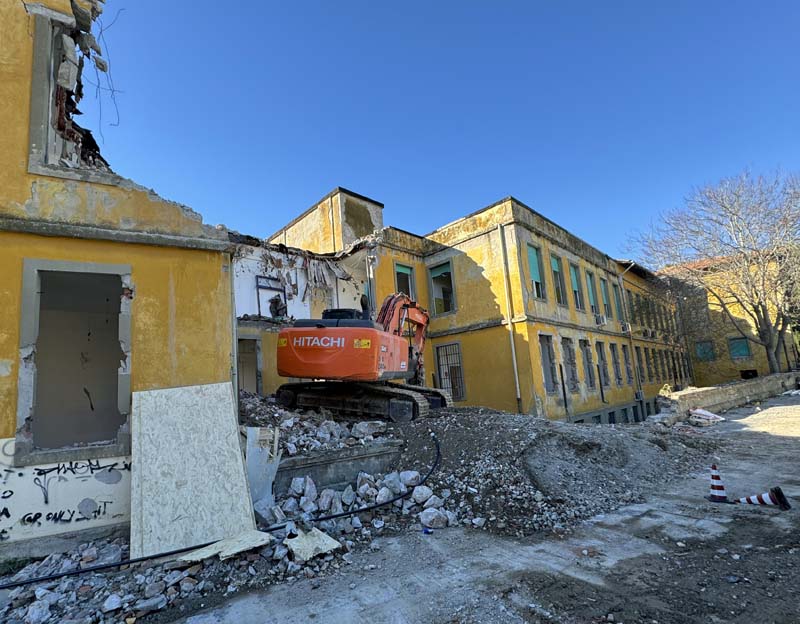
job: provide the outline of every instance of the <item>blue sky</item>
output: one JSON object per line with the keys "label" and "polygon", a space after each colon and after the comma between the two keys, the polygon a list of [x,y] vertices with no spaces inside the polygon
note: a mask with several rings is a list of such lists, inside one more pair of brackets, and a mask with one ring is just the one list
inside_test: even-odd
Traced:
{"label": "blue sky", "polygon": [[630,231],[646,224],[661,210],[678,205],[691,188],[749,168],[755,172],[800,169],[800,84],[797,79],[799,3],[793,2],[403,2],[305,2],[108,0],[103,18],[106,25],[124,8],[105,35],[121,123],[106,92],[99,101],[88,84],[82,122],[98,134],[98,105],[102,102],[102,151],[117,172],[201,212],[207,222],[266,237],[339,184],[385,203],[384,223],[422,234],[511,194],[611,255],[626,255]]}

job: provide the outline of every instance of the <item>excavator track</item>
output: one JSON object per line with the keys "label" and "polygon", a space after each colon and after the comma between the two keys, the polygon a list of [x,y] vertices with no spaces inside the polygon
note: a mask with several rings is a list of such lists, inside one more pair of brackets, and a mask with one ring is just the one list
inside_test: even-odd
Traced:
{"label": "excavator track", "polygon": [[309,409],[324,408],[346,417],[357,417],[382,418],[396,422],[407,422],[413,419],[429,417],[431,408],[428,397],[434,397],[438,403],[445,407],[453,404],[448,392],[437,389],[397,384],[381,384],[361,382],[331,381],[327,382],[289,383],[281,386],[277,391],[278,402],[285,407]]}

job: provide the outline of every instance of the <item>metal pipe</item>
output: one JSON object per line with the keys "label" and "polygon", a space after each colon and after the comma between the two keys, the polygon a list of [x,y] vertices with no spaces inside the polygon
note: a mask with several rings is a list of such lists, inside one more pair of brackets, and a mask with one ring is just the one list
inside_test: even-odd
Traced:
{"label": "metal pipe", "polygon": [[522,413],[522,406],[519,377],[512,319],[511,290],[509,273],[507,252],[504,233],[504,228],[503,224],[498,224],[497,229],[500,239],[502,252],[504,273],[503,271],[506,294],[506,318],[509,334],[509,338],[511,349],[512,361],[515,386],[517,409],[518,413]]}
{"label": "metal pipe", "polygon": [[559,370],[562,392],[563,399],[564,401],[565,417],[569,416],[569,411],[568,404],[566,387],[564,377],[563,365],[559,363]]}
{"label": "metal pipe", "polygon": [[235,290],[235,276],[234,259],[233,254],[229,254],[229,271],[230,285],[232,334],[231,357],[231,376],[234,399],[238,415],[239,400],[238,383],[238,327],[236,311]]}

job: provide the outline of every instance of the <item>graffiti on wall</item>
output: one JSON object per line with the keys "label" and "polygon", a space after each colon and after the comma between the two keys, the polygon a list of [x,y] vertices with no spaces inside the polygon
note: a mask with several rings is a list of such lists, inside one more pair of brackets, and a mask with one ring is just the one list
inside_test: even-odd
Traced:
{"label": "graffiti on wall", "polygon": [[33,538],[130,521],[130,458],[92,459],[22,467],[13,467],[14,439],[0,440],[0,542]]}

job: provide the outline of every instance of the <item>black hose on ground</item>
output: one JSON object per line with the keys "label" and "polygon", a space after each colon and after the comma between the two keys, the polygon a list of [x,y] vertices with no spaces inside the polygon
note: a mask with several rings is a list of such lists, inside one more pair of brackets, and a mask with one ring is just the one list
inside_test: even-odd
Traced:
{"label": "black hose on ground", "polygon": [[[206,547],[220,540],[210,542],[151,555],[111,563],[92,566],[81,569],[7,583],[0,585],[0,590],[6,590],[41,582],[57,580],[62,578],[111,569],[175,555]],[[383,503],[370,505],[357,509],[320,517],[311,517],[307,515],[302,515],[302,520],[313,523],[346,517],[390,505],[411,495],[413,489],[409,489],[405,494],[401,494],[390,500]],[[436,454],[434,461],[427,473],[418,485],[424,485],[431,475],[437,468],[441,458],[440,443],[432,432],[431,435],[435,446]],[[294,521],[288,520],[285,522],[272,525],[260,531],[267,532],[283,528]]]}

